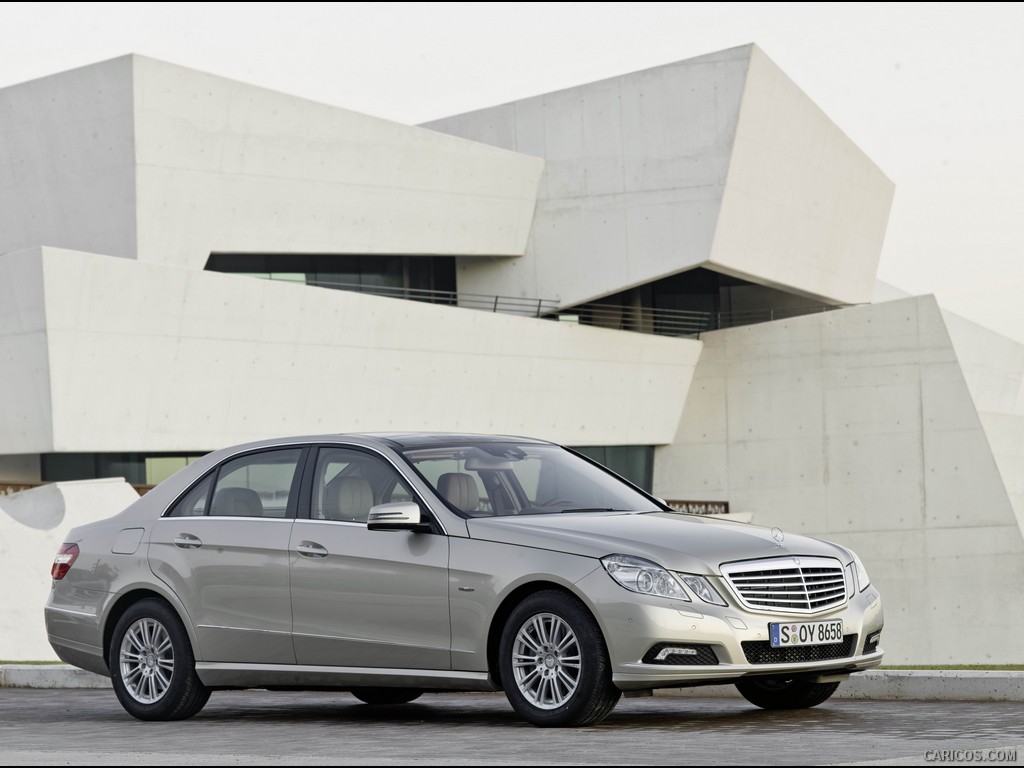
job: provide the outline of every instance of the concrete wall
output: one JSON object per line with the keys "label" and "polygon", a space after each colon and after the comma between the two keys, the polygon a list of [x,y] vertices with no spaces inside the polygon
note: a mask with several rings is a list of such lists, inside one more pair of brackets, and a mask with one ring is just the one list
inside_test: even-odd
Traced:
{"label": "concrete wall", "polygon": [[1021,526],[1024,531],[1024,345],[944,309],[943,314],[955,350],[1002,478]]}
{"label": "concrete wall", "polygon": [[136,220],[132,58],[127,56],[0,89],[0,254],[42,245],[101,252],[123,257],[136,256]]}
{"label": "concrete wall", "polygon": [[43,611],[51,584],[50,569],[55,555],[72,527],[116,514],[139,498],[133,488],[121,479],[50,484],[9,496],[0,496],[0,582],[8,586],[4,591],[4,610],[0,612],[0,660],[11,661],[49,660],[57,658],[47,642]]}
{"label": "concrete wall", "polygon": [[735,132],[729,170],[709,259],[709,268],[824,300],[850,304],[871,301],[895,186],[799,87],[757,47],[752,46],[740,113]]}
{"label": "concrete wall", "polygon": [[0,455],[10,453],[38,453],[52,450],[52,410],[48,351],[43,286],[42,261],[26,251],[20,254],[0,255]]}
{"label": "concrete wall", "polygon": [[338,253],[489,254],[518,255],[525,251],[543,161],[334,107],[143,57],[136,57],[134,94],[138,184],[139,259],[200,269],[211,251]]}
{"label": "concrete wall", "polygon": [[534,158],[317,103],[143,57],[131,55],[0,90],[0,253],[38,246],[59,246],[202,270],[211,251],[305,253],[394,253],[516,256],[525,252],[543,161]]}
{"label": "concrete wall", "polygon": [[559,298],[563,306],[574,305],[698,265],[708,260],[727,172],[749,58],[748,46],[428,123],[426,127],[546,159],[530,247],[524,259],[463,262],[459,274],[460,291]]}
{"label": "concrete wall", "polygon": [[[671,441],[701,347],[700,341],[636,334],[208,272],[199,272],[73,252],[42,249],[0,259],[0,286],[16,277],[26,295],[45,295],[45,342],[36,353],[49,360],[49,375],[34,379],[37,392],[51,390],[52,403],[20,430],[0,431],[0,454],[30,452],[45,444],[55,451],[197,451],[273,435],[351,431],[432,430],[524,434],[575,444],[657,444]],[[26,386],[8,401],[18,405],[38,395]]]}
{"label": "concrete wall", "polygon": [[567,307],[701,265],[833,304],[870,301],[893,192],[892,182],[755,46],[750,45],[429,123],[426,127],[542,157],[547,161],[527,256],[522,259],[463,260],[459,275],[461,290],[557,298]]}
{"label": "concrete wall", "polygon": [[979,411],[1024,416],[1024,345],[949,311],[943,310],[943,316],[969,388]]}
{"label": "concrete wall", "polygon": [[[1024,654],[1019,597],[1024,587],[1024,539],[1009,493],[1020,494],[1019,478],[1008,492],[939,308],[932,297],[920,297],[706,334],[704,349],[674,444],[655,450],[654,492],[666,498],[728,499],[736,512],[753,512],[753,523],[821,536],[851,546],[860,554],[885,600],[886,629],[882,639],[890,663],[1016,663]],[[1022,444],[1020,422],[999,425],[1006,443]]]}

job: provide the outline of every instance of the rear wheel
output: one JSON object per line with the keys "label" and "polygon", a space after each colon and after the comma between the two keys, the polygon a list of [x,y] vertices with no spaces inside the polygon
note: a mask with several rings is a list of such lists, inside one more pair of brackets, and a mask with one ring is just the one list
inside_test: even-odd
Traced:
{"label": "rear wheel", "polygon": [[420,697],[424,691],[416,689],[375,687],[351,688],[351,694],[364,703],[372,705],[398,705],[408,703]]}
{"label": "rear wheel", "polygon": [[772,710],[803,709],[817,706],[831,697],[839,687],[840,682],[821,683],[789,678],[755,677],[741,680],[736,683],[737,690],[751,703],[762,708]]}
{"label": "rear wheel", "polygon": [[530,595],[512,611],[503,631],[499,652],[499,666],[504,689],[511,704],[518,714],[535,725],[545,727],[574,727],[592,725],[604,719],[613,709],[621,694],[611,681],[611,665],[601,631],[592,615],[578,599],[566,593],[549,590]]}
{"label": "rear wheel", "polygon": [[113,687],[119,701],[128,713],[141,720],[176,720],[188,718],[199,712],[208,700],[210,692],[201,682],[196,674],[194,657],[187,633],[176,613],[163,601],[152,597],[135,603],[121,617],[114,628],[108,659]]}

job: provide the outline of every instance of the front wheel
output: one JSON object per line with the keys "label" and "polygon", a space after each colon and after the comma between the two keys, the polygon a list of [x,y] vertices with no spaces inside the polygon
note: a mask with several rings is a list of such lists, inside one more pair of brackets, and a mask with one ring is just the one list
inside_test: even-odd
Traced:
{"label": "front wheel", "polygon": [[416,689],[373,687],[351,689],[350,693],[362,702],[371,705],[398,705],[408,703],[420,697],[424,691]]}
{"label": "front wheel", "polygon": [[831,697],[839,687],[840,682],[822,683],[815,683],[805,680],[767,677],[755,677],[739,680],[735,685],[743,697],[756,706],[770,710],[802,709],[817,706]]}
{"label": "front wheel", "polygon": [[561,591],[549,590],[530,595],[512,611],[503,631],[499,651],[499,667],[503,686],[509,701],[519,715],[534,725],[545,727],[580,727],[598,723],[612,711],[621,694],[611,681],[611,667],[607,650],[599,626],[585,606],[575,597]]}
{"label": "front wheel", "polygon": [[108,659],[114,691],[123,708],[131,715],[141,720],[177,720],[189,718],[200,711],[208,700],[210,692],[201,682],[196,674],[194,657],[187,633],[176,613],[162,600],[148,598],[135,603],[121,617],[114,628]]}

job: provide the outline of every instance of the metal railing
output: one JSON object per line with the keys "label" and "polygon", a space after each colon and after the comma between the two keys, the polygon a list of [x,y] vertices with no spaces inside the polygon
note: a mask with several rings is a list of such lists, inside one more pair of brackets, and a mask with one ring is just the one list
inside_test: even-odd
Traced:
{"label": "metal railing", "polygon": [[561,310],[556,300],[458,292],[323,280],[309,280],[305,285],[356,292],[385,297],[536,318],[553,319],[612,329],[671,336],[695,336],[707,331],[766,322],[833,310],[849,305],[810,304],[803,306],[717,312],[638,307],[595,302]]}
{"label": "metal railing", "polygon": [[593,303],[559,311],[557,316],[562,320],[614,329],[673,336],[694,336],[708,331],[772,321],[835,310],[847,305],[834,305],[816,304],[797,307],[784,307],[728,312],[708,312],[689,310],[660,309]]}
{"label": "metal railing", "polygon": [[508,314],[539,318],[549,316],[558,310],[558,302],[553,300],[528,298],[399,287],[383,285],[372,285],[323,280],[311,280],[306,285],[370,294],[378,296],[403,299]]}
{"label": "metal railing", "polygon": [[796,317],[826,312],[851,306],[847,304],[832,305],[824,304],[811,304],[797,307],[779,307],[763,309],[713,313],[715,322],[714,329],[733,327]]}
{"label": "metal railing", "polygon": [[703,331],[709,330],[709,313],[696,311],[640,308],[616,305],[598,304],[594,303],[563,310],[557,314],[560,320],[606,328],[662,335],[678,336],[695,335]]}

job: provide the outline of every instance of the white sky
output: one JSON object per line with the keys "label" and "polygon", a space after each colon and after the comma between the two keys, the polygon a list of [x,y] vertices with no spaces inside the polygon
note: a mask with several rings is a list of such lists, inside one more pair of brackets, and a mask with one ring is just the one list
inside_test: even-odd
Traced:
{"label": "white sky", "polygon": [[385,3],[0,3],[0,87],[131,52],[135,52],[405,123],[415,123],[755,42],[896,182],[896,196],[878,277],[914,293],[935,292],[946,306],[1024,342],[1024,204],[1024,5],[1015,3]]}

